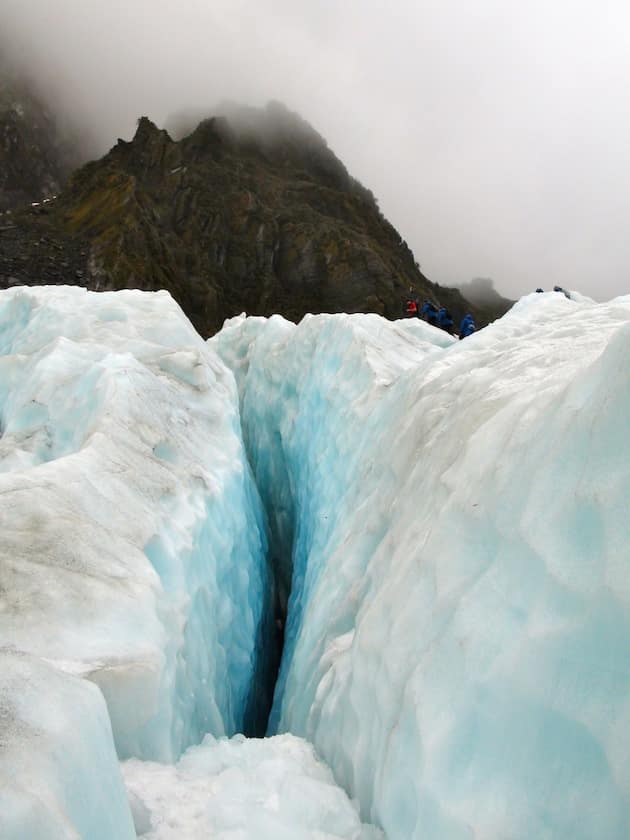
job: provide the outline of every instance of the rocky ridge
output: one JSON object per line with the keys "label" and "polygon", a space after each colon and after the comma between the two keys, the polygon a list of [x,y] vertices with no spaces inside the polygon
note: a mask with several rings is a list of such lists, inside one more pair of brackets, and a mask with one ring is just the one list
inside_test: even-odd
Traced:
{"label": "rocky ridge", "polygon": [[[377,312],[391,318],[400,317],[402,303],[409,289],[449,307],[457,320],[470,306],[456,290],[437,287],[422,274],[409,247],[381,213],[372,194],[355,180],[310,125],[276,102],[263,109],[234,109],[230,115],[203,120],[192,133],[178,141],[143,117],[131,142],[120,140],[106,156],[79,169],[58,199],[0,217],[0,287],[20,283],[79,283],[94,289],[169,289],[203,335],[211,335],[229,317],[242,311],[265,316],[277,312],[297,322],[306,312]],[[473,308],[479,323],[487,322],[488,314]]]}

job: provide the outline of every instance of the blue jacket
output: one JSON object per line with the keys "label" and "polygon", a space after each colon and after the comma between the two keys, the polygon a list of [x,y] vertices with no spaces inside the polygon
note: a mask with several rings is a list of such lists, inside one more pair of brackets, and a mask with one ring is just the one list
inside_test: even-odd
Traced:
{"label": "blue jacket", "polygon": [[460,326],[459,333],[460,339],[464,338],[470,335],[476,331],[474,320],[470,314],[466,314],[462,320]]}
{"label": "blue jacket", "polygon": [[422,317],[426,319],[429,323],[433,324],[437,323],[438,312],[436,306],[429,301],[425,301],[422,307],[421,312]]}
{"label": "blue jacket", "polygon": [[448,330],[452,329],[453,325],[453,321],[451,315],[445,307],[441,307],[438,313],[437,321],[438,325],[443,329]]}

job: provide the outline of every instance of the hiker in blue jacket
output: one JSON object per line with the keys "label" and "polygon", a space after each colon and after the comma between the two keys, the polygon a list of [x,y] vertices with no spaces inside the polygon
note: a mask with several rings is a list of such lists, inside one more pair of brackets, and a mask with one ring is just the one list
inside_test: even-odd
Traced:
{"label": "hiker in blue jacket", "polygon": [[421,310],[421,316],[430,324],[436,326],[438,325],[438,311],[436,307],[433,303],[426,299]]}
{"label": "hiker in blue jacket", "polygon": [[449,312],[445,307],[441,307],[438,312],[437,317],[437,325],[442,329],[452,334],[453,328],[453,321],[452,317]]}
{"label": "hiker in blue jacket", "polygon": [[462,320],[460,326],[459,332],[459,336],[460,340],[470,335],[476,331],[476,328],[474,320],[471,314],[467,313]]}

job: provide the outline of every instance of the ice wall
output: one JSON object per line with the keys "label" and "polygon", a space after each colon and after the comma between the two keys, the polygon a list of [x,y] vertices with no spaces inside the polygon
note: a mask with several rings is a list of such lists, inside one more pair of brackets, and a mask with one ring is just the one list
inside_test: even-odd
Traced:
{"label": "ice wall", "polygon": [[94,294],[76,287],[34,288],[0,292],[0,593],[0,639],[17,650],[26,651],[97,684],[106,698],[119,755],[171,761],[208,731],[218,736],[253,729],[256,694],[262,687],[258,664],[264,621],[271,621],[263,514],[242,447],[237,396],[233,378],[199,336],[167,293],[148,294],[134,291]]}
{"label": "ice wall", "polygon": [[273,727],[307,737],[332,767],[339,782],[361,802],[363,817],[381,824],[390,840],[417,838],[624,838],[630,835],[630,560],[628,416],[630,412],[630,298],[599,305],[550,293],[525,297],[507,316],[467,340],[444,347],[445,338],[424,325],[389,324],[373,316],[317,316],[295,327],[279,319],[233,319],[212,342],[238,377],[245,439],[287,576],[292,576],[286,653],[276,694]]}

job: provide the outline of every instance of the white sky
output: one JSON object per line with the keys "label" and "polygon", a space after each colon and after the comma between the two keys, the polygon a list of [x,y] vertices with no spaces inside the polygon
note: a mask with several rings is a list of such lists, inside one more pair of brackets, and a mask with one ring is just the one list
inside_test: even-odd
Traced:
{"label": "white sky", "polygon": [[138,116],[146,114],[162,125],[169,114],[187,107],[209,107],[226,98],[256,105],[277,98],[311,122],[355,176],[374,192],[387,216],[407,240],[427,277],[446,286],[468,281],[475,276],[492,276],[499,291],[511,297],[556,283],[602,299],[630,291],[630,4],[625,0],[376,0],[25,0],[1,0],[0,42],[62,92],[69,108],[92,123],[105,150],[118,136],[131,137]]}

